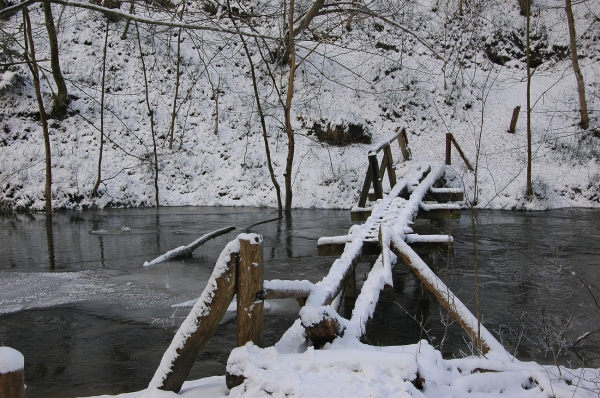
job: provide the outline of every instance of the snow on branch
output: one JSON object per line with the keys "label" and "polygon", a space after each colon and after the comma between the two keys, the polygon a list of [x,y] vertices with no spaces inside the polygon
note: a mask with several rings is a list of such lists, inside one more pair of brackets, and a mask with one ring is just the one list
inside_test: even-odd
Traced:
{"label": "snow on branch", "polygon": [[231,231],[235,229],[232,225],[206,234],[196,240],[190,244],[186,246],[181,246],[175,249],[171,250],[164,254],[149,262],[143,263],[144,267],[148,267],[176,258],[189,255],[197,248],[209,240]]}

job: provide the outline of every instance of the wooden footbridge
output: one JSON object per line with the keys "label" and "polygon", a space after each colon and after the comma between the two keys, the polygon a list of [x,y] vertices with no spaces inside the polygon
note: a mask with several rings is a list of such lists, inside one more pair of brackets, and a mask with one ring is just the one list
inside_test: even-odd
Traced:
{"label": "wooden footbridge", "polygon": [[[459,217],[463,194],[460,190],[443,187],[445,164],[433,162],[425,163],[412,160],[405,129],[390,139],[372,148],[368,154],[368,166],[358,206],[351,210],[352,220],[365,222],[351,228],[348,235],[321,238],[318,243],[318,254],[341,256],[334,261],[327,276],[317,283],[305,281],[262,280],[262,237],[255,234],[242,234],[228,244],[221,254],[206,288],[175,336],[149,386],[170,391],[179,391],[194,362],[213,334],[232,300],[237,296],[237,345],[242,346],[251,341],[258,346],[262,346],[264,299],[295,298],[300,304],[299,318],[276,345],[277,349],[287,353],[302,352],[309,345],[319,348],[338,339],[359,339],[364,334],[366,322],[372,317],[381,290],[392,283],[392,268],[398,259],[405,264],[422,283],[463,328],[480,352],[503,348],[423,261],[419,254],[439,250],[448,251],[452,244],[452,237],[445,235],[417,235],[411,228],[412,220],[418,217],[436,220]],[[355,268],[361,256],[375,253],[378,257],[357,297],[356,292]],[[227,387],[232,388],[244,382],[243,367],[230,357],[227,378]],[[336,311],[344,294],[356,297],[354,310],[350,319],[342,318]],[[394,164],[392,148],[397,141],[404,160]],[[382,179],[387,174],[389,181],[389,190],[384,192]],[[380,164],[377,156],[382,153],[383,157]]]}

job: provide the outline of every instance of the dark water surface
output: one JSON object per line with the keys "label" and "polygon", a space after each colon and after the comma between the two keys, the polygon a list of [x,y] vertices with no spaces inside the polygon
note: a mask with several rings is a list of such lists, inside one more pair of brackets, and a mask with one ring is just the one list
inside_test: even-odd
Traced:
{"label": "dark water surface", "polygon": [[[233,208],[185,208],[111,210],[57,213],[48,224],[44,215],[7,215],[0,217],[0,344],[12,347],[25,354],[27,397],[66,397],[127,392],[145,388],[188,308],[171,307],[199,296],[222,248],[246,226],[275,217],[273,209]],[[562,210],[549,212],[513,212],[485,211],[478,216],[475,227],[478,247],[481,312],[484,325],[521,359],[550,363],[594,367],[600,366],[600,332],[585,338],[567,352],[580,335],[600,328],[600,311],[577,276],[600,287],[600,210]],[[446,327],[440,322],[447,317],[435,302],[419,300],[419,283],[400,265],[394,269],[395,290],[383,292],[373,321],[369,323],[365,341],[375,345],[408,344],[427,337],[449,357],[471,352],[464,333],[454,323]],[[348,211],[295,210],[290,218],[252,228],[264,237],[265,279],[307,279],[315,283],[326,275],[335,258],[315,256],[318,237],[346,234],[351,224]],[[466,214],[441,228],[455,237],[455,255],[429,260],[468,307],[475,312],[472,230],[470,216]],[[224,374],[228,354],[235,345],[235,322],[230,314],[197,362],[189,378]],[[273,345],[297,317],[298,306],[293,300],[270,301],[265,321],[265,344]],[[203,234],[232,224],[239,229],[215,239],[195,251],[193,257],[145,268],[142,264],[175,247],[188,244]],[[357,268],[357,279],[360,287],[375,257],[365,257]],[[426,220],[417,220],[415,231],[423,234],[435,232]]]}

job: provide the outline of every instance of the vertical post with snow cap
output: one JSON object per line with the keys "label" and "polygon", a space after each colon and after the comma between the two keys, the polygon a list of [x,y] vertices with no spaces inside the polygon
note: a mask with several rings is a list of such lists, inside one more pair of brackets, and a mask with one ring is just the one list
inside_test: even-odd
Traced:
{"label": "vertical post with snow cap", "polygon": [[254,234],[239,237],[240,243],[240,256],[238,265],[237,282],[237,345],[242,346],[251,341],[258,346],[262,346],[263,338],[264,299],[263,286],[263,261],[262,236]]}
{"label": "vertical post with snow cap", "polygon": [[8,347],[0,347],[0,398],[25,398],[24,371],[24,356],[18,351]]}

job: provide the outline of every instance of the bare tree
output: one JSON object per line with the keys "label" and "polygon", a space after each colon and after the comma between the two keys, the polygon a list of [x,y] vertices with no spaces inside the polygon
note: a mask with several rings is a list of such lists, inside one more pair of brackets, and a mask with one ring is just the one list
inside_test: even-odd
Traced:
{"label": "bare tree", "polygon": [[59,118],[63,118],[66,114],[68,102],[68,96],[66,84],[60,68],[58,41],[52,11],[50,0],[43,0],[43,7],[45,22],[49,40],[51,67],[53,77],[57,88],[57,92],[54,96],[52,114]]}
{"label": "bare tree", "polygon": [[51,191],[52,183],[51,158],[51,150],[48,123],[41,93],[39,74],[39,69],[37,64],[31,22],[29,17],[28,8],[23,8],[24,43],[25,53],[24,53],[27,64],[32,74],[34,88],[38,105],[39,115],[44,139],[45,155],[45,210],[48,215],[52,214],[52,195]]}
{"label": "bare tree", "polygon": [[150,105],[149,92],[146,64],[144,59],[143,48],[142,49],[140,34],[137,22],[135,24],[137,36],[137,41],[139,49],[142,66],[142,71],[144,79],[145,97],[150,126],[153,148],[153,160],[149,161],[154,170],[154,177],[155,199],[156,207],[159,207],[159,195],[158,178],[159,174],[157,150],[154,123],[154,112]]}
{"label": "bare tree", "polygon": [[[278,213],[280,217],[282,215],[282,211],[281,188],[275,176],[275,173],[272,164],[265,118],[258,90],[256,72],[255,67],[244,36],[240,34],[240,38],[250,66],[253,89],[262,130],[263,139],[265,147],[265,152],[267,160],[267,164],[271,180],[276,191],[276,196],[278,207]],[[230,18],[235,27],[239,30],[233,17],[229,0],[228,1],[228,10]]]}
{"label": "bare tree", "polygon": [[[290,54],[289,63],[289,70],[288,83],[284,110],[285,126],[286,133],[288,140],[288,152],[286,160],[285,176],[285,211],[291,211],[292,203],[292,172],[295,144],[294,132],[291,123],[291,110],[293,97],[294,83],[296,68],[295,40],[291,31],[288,35],[288,43],[287,48]],[[294,8],[295,0],[289,0],[288,21],[288,26],[293,27],[289,30],[292,30],[294,25]],[[322,4],[323,0],[317,0],[316,4],[320,1]]]}
{"label": "bare tree", "polygon": [[[177,50],[176,54],[177,58],[176,63],[176,74],[175,91],[173,99],[172,109],[171,116],[171,121],[169,133],[169,149],[172,149],[173,145],[175,125],[175,119],[177,115],[177,100],[179,92],[180,82],[180,76],[181,54],[181,40],[182,28],[180,27],[177,34]],[[182,7],[179,18],[181,20],[183,16],[185,5],[185,3],[182,3]]]}
{"label": "bare tree", "polygon": [[527,153],[527,171],[526,175],[527,181],[527,196],[531,201],[534,195],[532,185],[532,151],[531,142],[532,138],[531,125],[531,69],[530,28],[530,1],[527,2],[526,19],[526,53],[527,75]]}
{"label": "bare tree", "polygon": [[565,7],[568,23],[571,54],[573,70],[576,78],[580,107],[580,111],[581,119],[579,125],[585,130],[589,128],[589,118],[585,93],[585,87],[582,73],[579,66],[577,50],[575,26],[572,9],[571,0],[565,0]]}
{"label": "bare tree", "polygon": [[100,184],[102,180],[102,168],[103,150],[105,138],[104,135],[104,111],[105,89],[106,65],[107,51],[108,45],[109,24],[109,20],[107,18],[106,25],[104,47],[103,53],[102,66],[101,91],[100,110],[100,145],[98,158],[97,175],[97,179],[92,191],[92,196],[98,196],[98,189]]}

